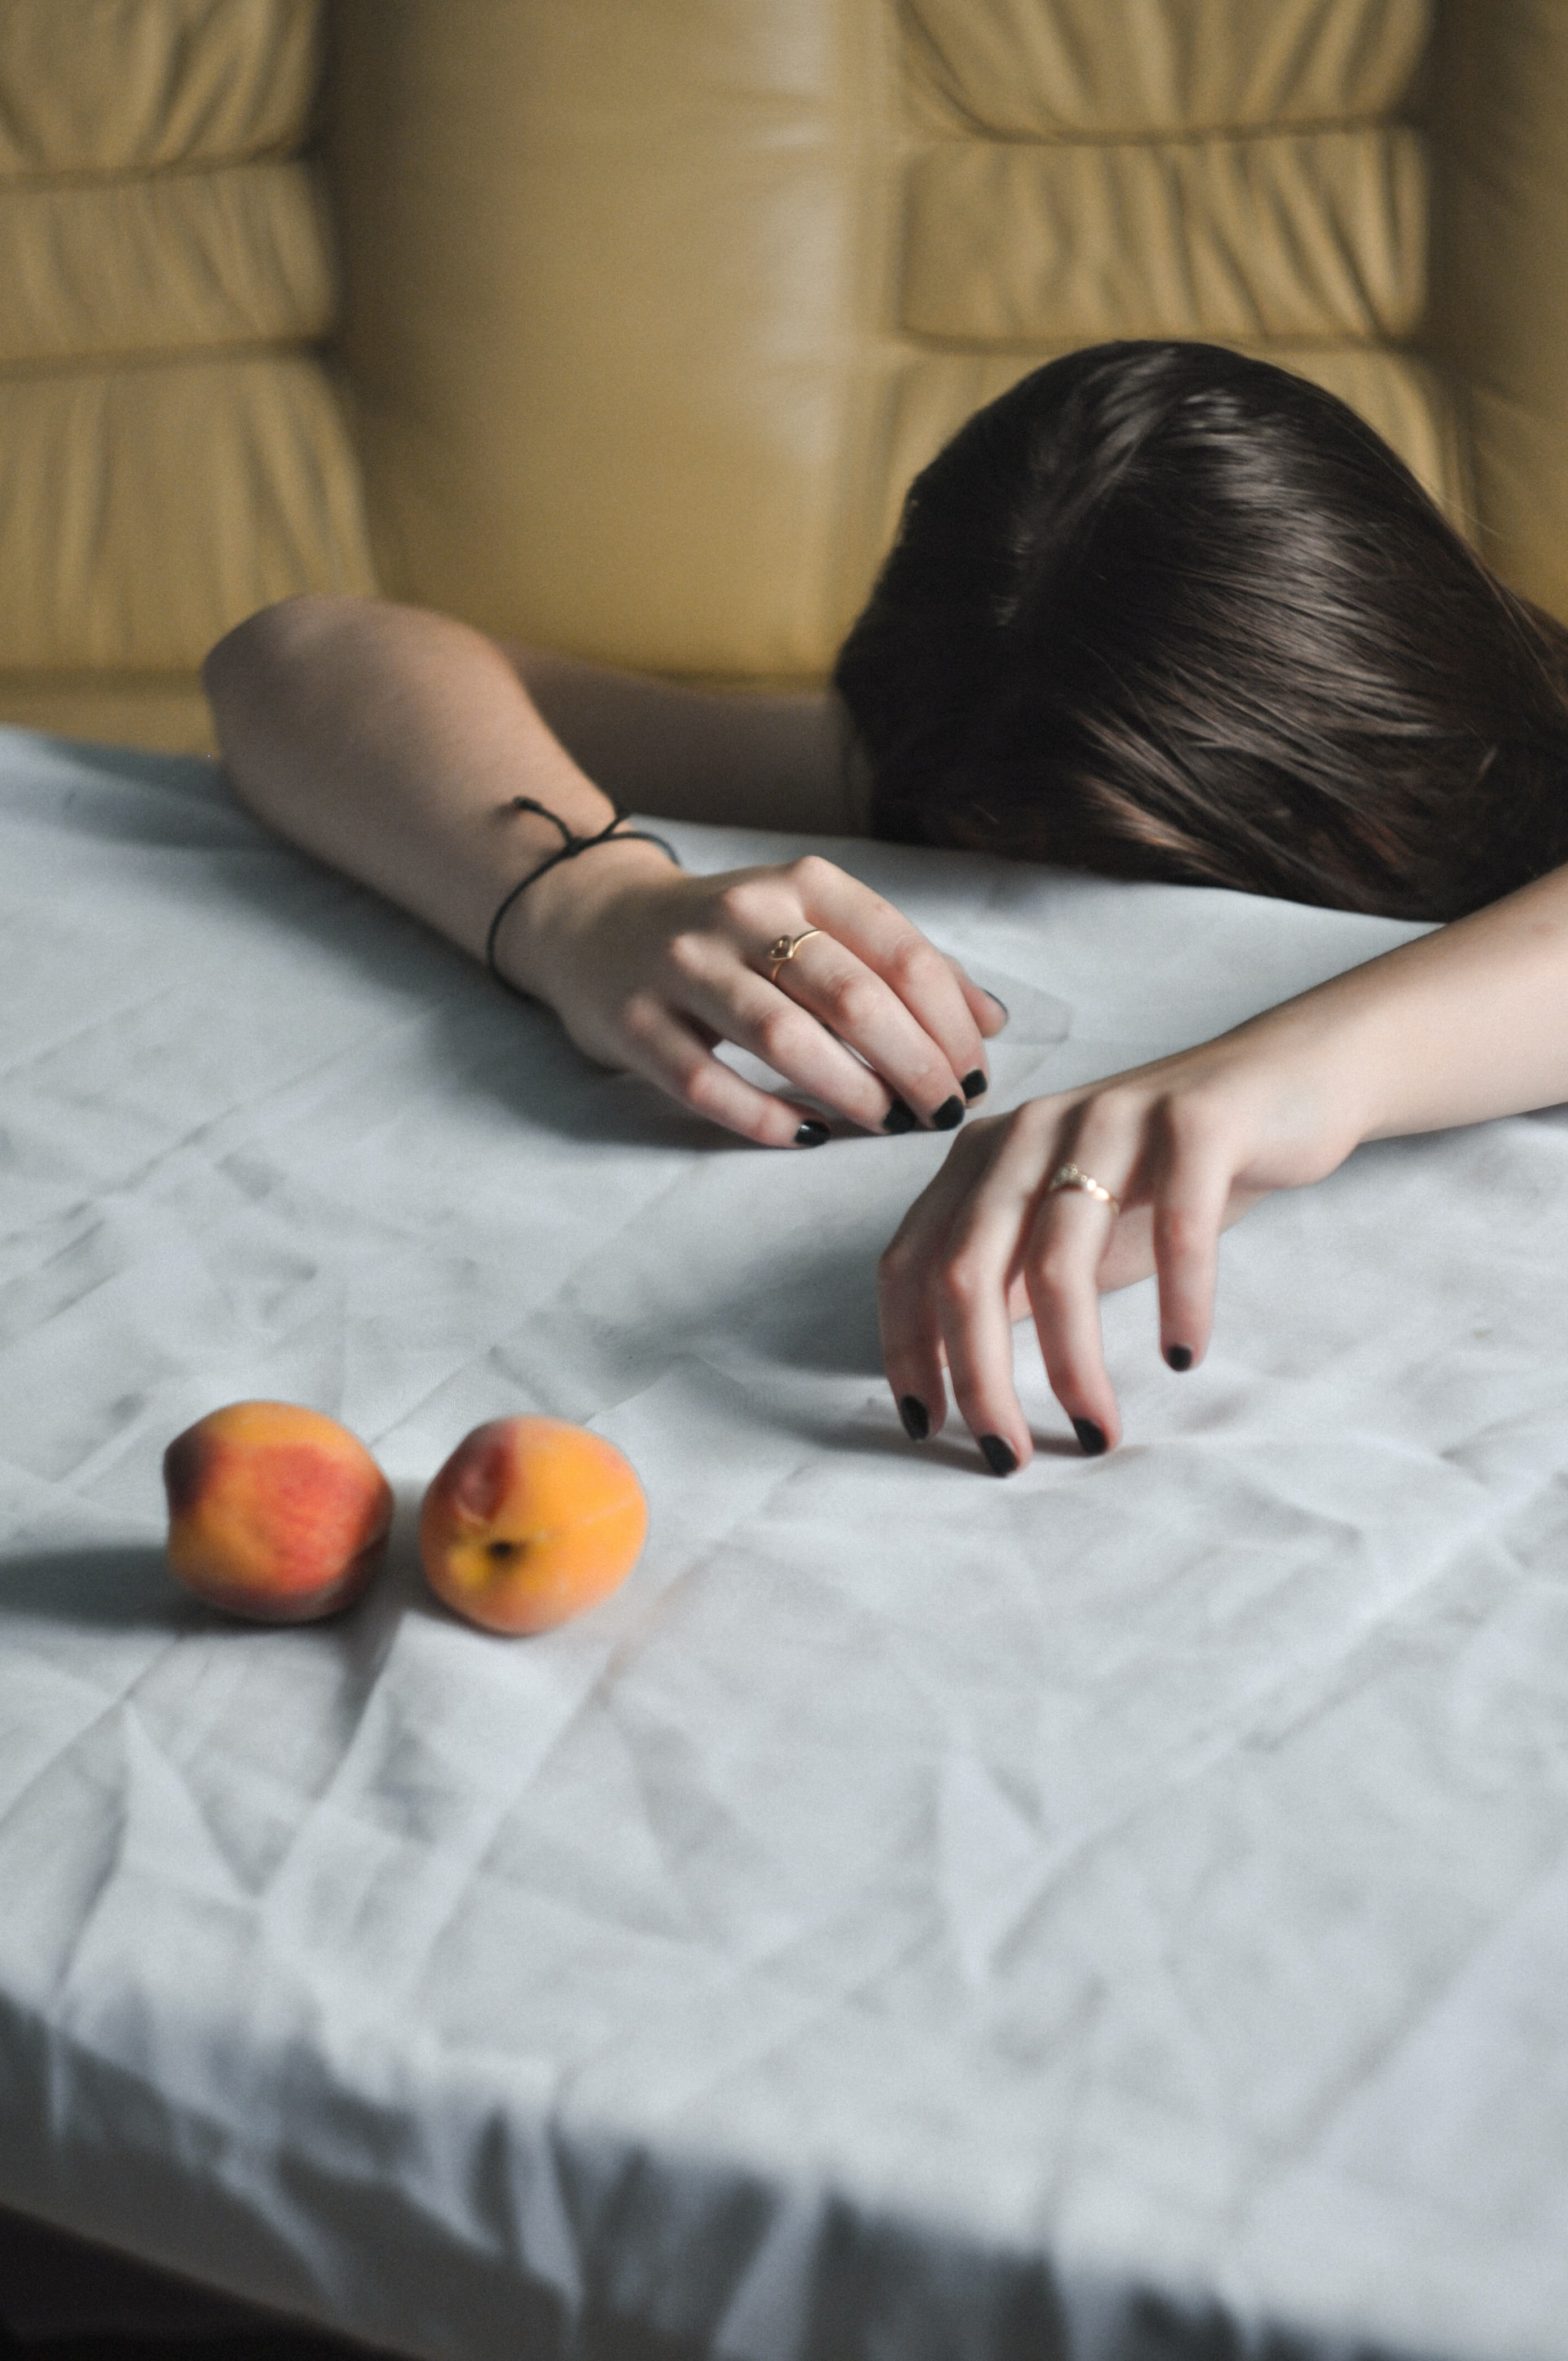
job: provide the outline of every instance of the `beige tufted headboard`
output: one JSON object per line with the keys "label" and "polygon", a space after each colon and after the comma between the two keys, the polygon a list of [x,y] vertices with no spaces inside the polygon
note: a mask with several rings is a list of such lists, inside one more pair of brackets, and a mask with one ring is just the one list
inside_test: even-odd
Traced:
{"label": "beige tufted headboard", "polygon": [[169,745],[206,743],[194,666],[230,622],[293,587],[383,588],[522,638],[705,679],[817,678],[870,581],[908,478],[972,407],[1054,352],[1114,334],[1200,335],[1261,352],[1332,385],[1384,431],[1517,586],[1568,613],[1568,0],[657,0],[9,0],[0,11],[0,286],[0,717]]}

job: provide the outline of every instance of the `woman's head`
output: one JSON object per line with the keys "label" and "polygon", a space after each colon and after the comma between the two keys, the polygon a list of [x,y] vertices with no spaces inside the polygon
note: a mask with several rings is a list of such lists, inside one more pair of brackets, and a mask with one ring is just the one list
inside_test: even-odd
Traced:
{"label": "woman's head", "polygon": [[1336,397],[1276,367],[1203,343],[1125,342],[1083,350],[1038,369],[971,419],[910,487],[896,543],[834,669],[871,775],[877,834],[1060,862],[1114,875],[1203,883],[1412,919],[1454,918],[1568,859],[1568,632],[1504,588],[1454,532],[1389,447]]}

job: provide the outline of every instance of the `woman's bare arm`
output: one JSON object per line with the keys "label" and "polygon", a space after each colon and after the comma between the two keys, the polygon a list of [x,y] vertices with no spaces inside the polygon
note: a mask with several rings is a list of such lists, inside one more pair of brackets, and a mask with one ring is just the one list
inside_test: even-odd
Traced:
{"label": "woman's bare arm", "polygon": [[[390,601],[302,595],[258,612],[219,641],[202,668],[223,758],[239,798],[292,841],[396,901],[477,955],[502,893],[561,840],[537,815],[497,815],[508,797],[522,792],[546,804],[577,834],[605,827],[615,804],[641,813],[813,833],[849,833],[835,705],[824,693],[768,696],[694,692],[538,651],[505,646],[456,619]],[[506,921],[503,948],[516,968],[529,926],[550,901],[627,864],[660,861],[656,847],[631,844],[552,871]]]}
{"label": "woman's bare arm", "polygon": [[[738,1075],[712,1053],[725,1040],[754,1053],[801,1093],[867,1128],[951,1127],[986,1083],[984,1043],[1005,1013],[889,903],[822,855],[701,875],[683,874],[655,844],[626,838],[540,869],[562,840],[547,818],[508,809],[512,797],[533,797],[579,836],[603,830],[616,801],[635,810],[820,834],[845,828],[835,797],[839,752],[830,699],[709,697],[504,648],[480,631],[432,612],[377,601],[307,596],[261,611],[220,641],[202,669],[223,757],[238,797],[282,835],[417,915],[478,957],[501,910],[494,955],[504,977],[549,1005],[587,1055],[641,1074],[688,1105],[762,1144],[818,1144],[826,1126]],[[806,946],[781,974],[768,949],[780,938]]]}
{"label": "woman's bare arm", "polygon": [[[522,792],[549,807],[575,833],[594,833],[612,818],[611,802],[547,728],[498,645],[461,622],[419,609],[357,598],[304,596],[266,608],[233,629],[208,655],[202,673],[229,779],[240,800],[283,836],[413,912],[478,957],[502,894],[562,840],[537,814],[503,814],[506,799]],[[597,848],[590,861],[564,863],[539,882],[507,922],[505,950],[515,954],[547,901],[592,864],[599,882],[624,866],[665,862],[655,845]]]}
{"label": "woman's bare arm", "polygon": [[1522,888],[1322,984],[1284,1008],[1301,1007],[1315,1022],[1332,1022],[1347,1068],[1362,1084],[1364,1116],[1359,1137],[1372,1140],[1449,1128],[1560,1105],[1568,1100],[1568,867],[1557,867]]}

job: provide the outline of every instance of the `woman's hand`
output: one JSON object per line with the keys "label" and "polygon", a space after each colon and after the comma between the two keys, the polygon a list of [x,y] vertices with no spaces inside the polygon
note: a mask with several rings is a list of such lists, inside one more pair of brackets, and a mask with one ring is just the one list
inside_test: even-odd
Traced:
{"label": "woman's hand", "polygon": [[[599,1062],[639,1073],[693,1110],[761,1145],[817,1145],[828,1135],[814,1113],[751,1084],[711,1053],[721,1039],[750,1051],[799,1089],[865,1129],[952,1128],[988,1082],[984,1041],[1005,1023],[1005,1010],[886,900],[831,862],[812,853],[788,863],[699,876],[677,871],[652,847],[631,842],[556,865],[522,901],[541,896],[503,963],[508,973],[555,1009],[576,1044]],[[818,928],[769,979],[773,943]]]}
{"label": "woman's hand", "polygon": [[[1158,1272],[1160,1346],[1173,1369],[1201,1361],[1212,1327],[1218,1234],[1267,1192],[1323,1179],[1368,1135],[1355,1067],[1325,1016],[1298,1003],[1274,1009],[1215,1040],[1092,1084],[1038,1099],[970,1126],[906,1216],[880,1262],[879,1303],[885,1367],[906,1428],[917,1441],[945,1423],[945,1366],[960,1410],[994,1472],[1006,1475],[1031,1458],[1033,1443],[1013,1383],[1011,1323],[1032,1316],[1051,1385],[1089,1454],[1104,1450],[1120,1437],[1119,1412],[1103,1357],[1097,1294]],[[1078,1187],[1049,1190],[1052,1175],[1070,1161],[1120,1200],[1121,1212]]]}

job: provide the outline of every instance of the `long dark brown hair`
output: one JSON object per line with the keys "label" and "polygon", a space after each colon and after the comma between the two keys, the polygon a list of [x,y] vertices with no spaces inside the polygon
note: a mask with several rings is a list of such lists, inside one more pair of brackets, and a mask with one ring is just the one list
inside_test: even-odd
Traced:
{"label": "long dark brown hair", "polygon": [[1193,882],[1408,919],[1449,920],[1568,860],[1568,630],[1502,584],[1452,528],[1391,448],[1341,400],[1284,370],[1209,344],[1135,341],[1093,347],[1042,366],[972,417],[911,485],[896,542],[833,672],[871,771],[873,833],[899,840],[1001,852],[1126,877]]}

